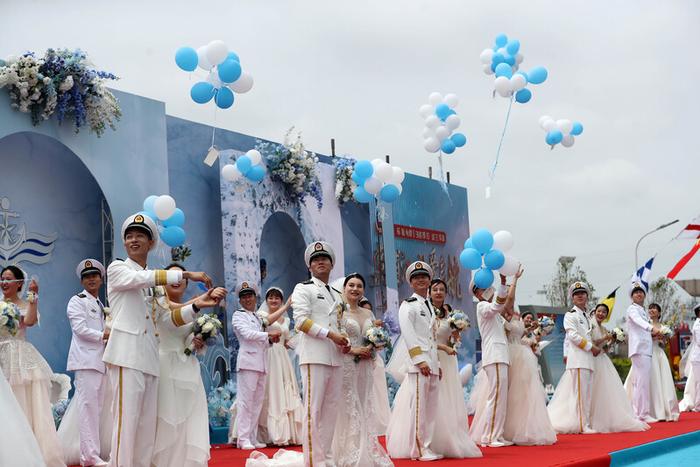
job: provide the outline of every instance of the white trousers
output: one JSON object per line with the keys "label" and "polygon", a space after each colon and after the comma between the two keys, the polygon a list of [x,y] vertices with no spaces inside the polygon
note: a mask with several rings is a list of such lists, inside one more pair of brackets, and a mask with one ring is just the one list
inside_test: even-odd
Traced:
{"label": "white trousers", "polygon": [[112,405],[113,425],[113,431],[109,467],[150,467],[154,448],[156,428],[158,377],[130,368],[108,365],[108,375],[114,396]]}
{"label": "white trousers", "polygon": [[592,381],[593,371],[589,369],[577,368],[567,370],[571,374],[574,385],[574,392],[576,407],[576,411],[579,423],[578,429],[581,434],[587,429],[591,430],[590,420],[592,389]]}
{"label": "white trousers", "polygon": [[240,447],[247,444],[255,445],[257,441],[258,422],[265,394],[266,373],[252,370],[239,370],[237,373],[236,420],[237,428],[237,446]]}
{"label": "white trousers", "polygon": [[640,420],[650,416],[650,396],[651,398],[650,388],[651,355],[637,355],[631,356],[634,378],[632,382],[632,393],[633,395],[632,404],[635,413]]}
{"label": "white trousers", "polygon": [[694,387],[695,393],[693,411],[700,411],[700,362],[698,363],[692,363],[692,367],[695,384]]}
{"label": "white trousers", "polygon": [[495,363],[487,365],[483,368],[488,378],[489,386],[488,398],[484,412],[489,418],[489,425],[488,430],[483,433],[480,445],[487,445],[496,441],[503,441],[503,434],[507,410],[508,392],[508,383],[509,365],[502,363]]}
{"label": "white trousers", "polygon": [[415,398],[413,406],[415,410],[411,421],[414,425],[415,436],[411,443],[410,458],[420,458],[426,450],[430,450],[434,431],[435,421],[435,417],[437,413],[439,389],[439,376],[431,374],[427,377],[419,373],[408,373],[407,377],[410,387],[415,389]]}
{"label": "white trousers", "polygon": [[78,408],[79,420],[80,456],[81,465],[93,465],[100,461],[100,417],[102,410],[103,397],[105,386],[105,374],[93,369],[75,370],[75,384],[76,390],[75,397]]}
{"label": "white trousers", "polygon": [[304,413],[302,431],[302,442],[305,466],[310,467],[331,467],[335,465],[331,449],[342,389],[342,367],[317,364],[300,364],[303,385]]}

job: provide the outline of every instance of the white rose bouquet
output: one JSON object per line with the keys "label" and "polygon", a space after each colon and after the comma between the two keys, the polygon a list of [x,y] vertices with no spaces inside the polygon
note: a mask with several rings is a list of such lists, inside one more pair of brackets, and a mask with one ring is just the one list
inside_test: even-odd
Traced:
{"label": "white rose bouquet", "polygon": [[17,307],[14,303],[4,301],[0,301],[0,335],[8,335],[15,336],[19,330],[21,315]]}
{"label": "white rose bouquet", "polygon": [[670,338],[674,335],[674,330],[667,325],[663,324],[665,325],[661,325],[659,330],[663,337],[666,338]]}
{"label": "white rose bouquet", "polygon": [[195,352],[194,338],[198,338],[206,342],[218,335],[219,331],[223,327],[221,321],[213,314],[202,314],[193,323],[192,331],[186,340],[186,346],[184,352],[188,356]]}
{"label": "white rose bouquet", "polygon": [[[375,320],[371,326],[366,331],[363,340],[365,345],[369,345],[372,346],[372,352],[374,358],[375,349],[391,348],[391,340],[388,332],[381,320]],[[361,356],[355,356],[354,360],[357,364],[361,360]]]}
{"label": "white rose bouquet", "polygon": [[615,327],[611,332],[612,337],[613,335],[613,341],[616,343],[622,343],[626,341],[626,333],[621,328],[617,327]]}
{"label": "white rose bouquet", "polygon": [[538,319],[539,326],[537,332],[537,333],[541,338],[549,334],[554,330],[555,324],[551,317],[547,316],[543,316]]}
{"label": "white rose bouquet", "polygon": [[460,310],[455,310],[449,315],[448,322],[451,328],[456,331],[461,332],[471,327],[471,323],[468,317]]}

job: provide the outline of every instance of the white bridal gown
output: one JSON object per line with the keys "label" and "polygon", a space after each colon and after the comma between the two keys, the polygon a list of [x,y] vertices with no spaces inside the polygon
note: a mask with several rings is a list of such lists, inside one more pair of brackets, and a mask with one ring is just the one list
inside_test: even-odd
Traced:
{"label": "white bridal gown", "polygon": [[[22,322],[15,337],[6,332],[4,327],[0,328],[0,366],[13,392],[17,402],[22,409],[32,430],[40,448],[45,462],[48,467],[65,467],[62,450],[57,436],[50,398],[50,390],[52,371],[48,364],[33,345],[26,341],[26,328]],[[26,313],[26,308],[18,308],[23,317]],[[6,431],[3,425],[2,437]],[[22,465],[20,464],[1,464],[4,465]]]}
{"label": "white bridal gown", "polygon": [[[469,435],[469,426],[467,414],[467,410],[458,369],[458,363],[456,355],[449,355],[442,350],[438,350],[438,357],[442,371],[442,378],[439,382],[438,401],[438,412],[435,418],[435,425],[431,447],[434,452],[441,454],[448,458],[482,457],[482,453]],[[441,319],[437,332],[437,344],[447,345],[452,332],[447,319]]]}
{"label": "white bridal gown", "polygon": [[17,402],[11,388],[2,372],[0,370],[0,412],[3,422],[2,434],[0,438],[0,466],[42,467],[46,465],[36,439],[22,409]]}

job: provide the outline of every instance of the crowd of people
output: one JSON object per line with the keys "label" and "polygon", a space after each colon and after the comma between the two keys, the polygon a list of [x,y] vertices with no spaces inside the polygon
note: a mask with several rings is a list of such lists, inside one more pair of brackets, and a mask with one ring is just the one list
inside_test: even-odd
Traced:
{"label": "crowd of people", "polygon": [[[367,283],[361,273],[348,274],[337,288],[329,283],[336,256],[330,243],[320,241],[309,244],[304,255],[311,279],[297,284],[288,299],[279,287],[271,287],[261,296],[253,281],[240,281],[235,290],[240,306],[230,321],[239,344],[236,362],[237,392],[228,436],[238,449],[250,450],[249,467],[281,466],[392,466],[392,457],[430,461],[444,458],[479,458],[484,447],[552,445],[560,433],[600,433],[648,430],[650,422],[678,420],[680,410],[700,410],[700,310],[697,306],[692,345],[682,366],[689,380],[679,408],[659,320],[661,309],[655,303],[645,309],[646,287],[637,281],[629,288],[633,303],[627,311],[629,353],[633,366],[624,385],[606,352],[616,338],[603,324],[611,311],[603,303],[588,311],[589,288],[577,280],[568,288],[573,307],[564,316],[566,369],[548,405],[537,361],[541,336],[536,315],[515,311],[516,291],[522,268],[509,280],[502,274],[496,288],[472,286],[483,357],[469,403],[476,411],[470,427],[456,355],[461,332],[452,320],[456,313],[446,301],[447,284],[424,261],[411,262],[404,275],[414,294],[402,301],[397,314],[401,333],[386,368],[379,348],[366,337],[381,326],[365,293]],[[158,241],[158,228],[150,218],[136,213],[125,220],[120,231],[128,259],[113,261],[106,270],[98,260],[84,259],[75,270],[83,289],[69,300],[66,311],[73,333],[66,369],[75,372],[75,395],[57,432],[50,403],[51,368],[25,337],[27,328],[39,323],[39,286],[14,265],[3,268],[0,277],[4,301],[13,304],[21,315],[18,332],[0,331],[0,402],[6,428],[0,442],[0,465],[47,466],[204,466],[210,457],[207,399],[196,354],[207,344],[194,330],[202,309],[219,305],[229,292],[213,285],[209,276],[174,263],[161,270],[147,269],[148,254]],[[302,452],[281,449],[273,460],[254,450],[269,446],[302,446]],[[189,281],[201,282],[207,291],[189,300],[184,295]],[[386,371],[401,383],[390,409]],[[101,287],[107,278],[108,309],[100,300]],[[298,358],[298,368],[290,354],[290,348]],[[386,449],[378,440],[386,435]]]}

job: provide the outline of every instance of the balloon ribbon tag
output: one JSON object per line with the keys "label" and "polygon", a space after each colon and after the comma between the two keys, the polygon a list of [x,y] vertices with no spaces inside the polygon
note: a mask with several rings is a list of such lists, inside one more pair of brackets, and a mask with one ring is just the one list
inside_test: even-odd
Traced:
{"label": "balloon ribbon tag", "polygon": [[208,166],[211,167],[213,166],[219,156],[220,152],[215,146],[211,146],[209,149],[207,154],[203,162]]}

